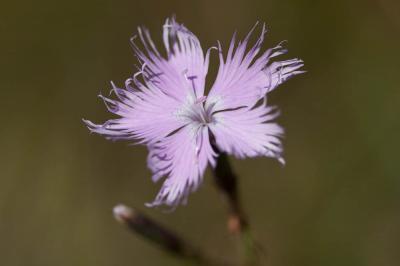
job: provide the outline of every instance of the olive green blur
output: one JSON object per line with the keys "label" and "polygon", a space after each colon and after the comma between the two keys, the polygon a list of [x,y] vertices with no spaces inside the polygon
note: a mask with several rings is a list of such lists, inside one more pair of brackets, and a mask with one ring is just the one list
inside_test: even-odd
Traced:
{"label": "olive green blur", "polygon": [[[153,200],[161,184],[152,184],[146,164],[146,148],[124,142],[112,142],[89,132],[80,119],[86,118],[99,123],[113,117],[106,110],[98,94],[108,95],[111,80],[122,87],[125,80],[136,71],[136,60],[128,40],[140,25],[147,25],[161,50],[161,29],[165,18],[173,14],[199,37],[204,49],[221,41],[225,50],[234,31],[243,37],[257,20],[266,22],[269,28],[264,48],[271,47],[285,39],[290,53],[281,59],[298,57],[304,60],[307,73],[293,78],[269,95],[269,104],[278,105],[282,112],[278,120],[286,129],[284,142],[287,165],[283,168],[275,160],[264,158],[231,161],[239,177],[242,200],[256,238],[267,250],[269,262],[264,265],[283,266],[400,266],[400,140],[400,2],[395,0],[335,1],[293,0],[225,1],[159,1],[147,0],[105,1],[44,1],[3,1],[0,10],[0,82],[1,86],[0,169],[0,266],[122,266],[187,265],[161,251],[149,242],[130,233],[113,219],[112,207],[120,202],[137,208],[205,250],[211,256],[237,260],[237,245],[226,229],[226,208],[214,186],[211,173],[207,171],[204,183],[198,191],[190,196],[188,205],[170,213],[144,207],[144,203]],[[213,50],[208,87],[216,73],[217,53]]]}

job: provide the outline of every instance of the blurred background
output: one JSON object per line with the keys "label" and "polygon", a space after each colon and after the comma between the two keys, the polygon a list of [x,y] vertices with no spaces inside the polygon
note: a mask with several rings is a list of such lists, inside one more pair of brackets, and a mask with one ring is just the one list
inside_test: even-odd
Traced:
{"label": "blurred background", "polygon": [[[144,203],[152,200],[161,186],[152,184],[146,164],[146,151],[144,147],[130,146],[125,142],[112,143],[97,135],[90,135],[80,119],[87,118],[100,123],[111,117],[97,95],[109,93],[111,79],[120,86],[134,71],[135,58],[128,41],[139,25],[147,25],[159,46],[162,26],[166,17],[173,14],[199,37],[205,49],[220,40],[225,48],[236,28],[243,37],[257,20],[266,22],[270,29],[264,47],[272,47],[282,40],[288,40],[289,54],[281,59],[296,57],[304,59],[308,73],[290,80],[270,95],[270,103],[278,105],[282,111],[279,121],[286,129],[285,148],[286,166],[282,167],[272,159],[233,160],[233,165],[240,178],[240,190],[256,239],[268,248],[269,265],[279,266],[290,265],[392,266],[400,265],[400,165],[399,161],[400,103],[400,2],[395,0],[335,1],[293,0],[225,1],[135,1],[5,1],[0,11],[1,84],[2,90],[0,141],[0,266],[71,265],[99,266],[120,265],[186,265],[159,250],[138,236],[132,235],[112,219],[112,207],[118,203],[126,203],[169,226],[213,255],[235,258],[237,248],[232,238],[226,231],[226,209],[215,188],[209,170],[201,189],[190,197],[188,206],[178,208],[172,215],[144,207]],[[213,53],[211,80],[218,60]]]}

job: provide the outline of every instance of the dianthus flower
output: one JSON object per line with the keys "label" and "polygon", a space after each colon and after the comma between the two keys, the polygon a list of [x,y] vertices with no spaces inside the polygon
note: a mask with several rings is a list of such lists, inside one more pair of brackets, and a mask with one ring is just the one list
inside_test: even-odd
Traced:
{"label": "dianthus flower", "polygon": [[[222,152],[241,158],[260,156],[274,157],[283,163],[281,139],[283,135],[283,129],[273,121],[278,115],[277,109],[266,105],[266,95],[291,77],[304,72],[300,70],[304,63],[299,59],[271,62],[272,58],[287,52],[280,44],[259,54],[266,32],[265,23],[262,27],[261,34],[252,46],[248,48],[250,37],[255,27],[250,32],[243,41],[236,42],[236,33],[231,40],[227,54],[224,58],[221,46],[211,48],[204,54],[198,38],[183,25],[176,22],[174,17],[166,20],[163,30],[163,40],[166,51],[165,58],[156,48],[147,29],[138,27],[138,37],[132,39],[132,46],[140,64],[139,71],[125,81],[125,88],[118,88],[112,83],[112,91],[116,96],[115,100],[99,95],[104,101],[109,111],[120,117],[98,124],[83,120],[90,130],[112,140],[134,140],[148,147],[149,153],[147,161],[153,175],[152,180],[156,182],[165,177],[161,189],[153,202],[146,205],[155,206],[164,204],[173,207],[186,202],[189,194],[197,189],[202,182],[204,172],[208,164],[215,168],[217,154]],[[215,82],[205,96],[205,81],[208,70],[210,51],[214,48],[219,52],[219,68]],[[136,39],[140,39],[143,49],[137,46]]]}

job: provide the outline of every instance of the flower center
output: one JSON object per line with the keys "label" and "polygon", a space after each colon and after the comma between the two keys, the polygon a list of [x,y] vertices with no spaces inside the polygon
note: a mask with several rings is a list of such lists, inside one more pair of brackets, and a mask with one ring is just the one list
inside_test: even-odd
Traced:
{"label": "flower center", "polygon": [[206,110],[204,104],[207,98],[206,96],[202,96],[199,98],[190,97],[184,105],[176,112],[176,116],[184,120],[189,123],[193,123],[200,124],[204,126],[207,126],[208,124],[213,122],[211,107]]}

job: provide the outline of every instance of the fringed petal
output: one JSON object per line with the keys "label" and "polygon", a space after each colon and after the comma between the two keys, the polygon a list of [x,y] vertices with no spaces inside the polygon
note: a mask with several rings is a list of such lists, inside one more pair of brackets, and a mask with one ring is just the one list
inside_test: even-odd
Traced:
{"label": "fringed petal", "polygon": [[257,23],[244,40],[236,45],[236,34],[234,34],[229,47],[226,59],[223,57],[221,45],[219,43],[220,65],[216,80],[210,91],[206,107],[207,109],[211,105],[218,110],[243,106],[252,107],[269,92],[292,76],[302,73],[299,69],[303,66],[303,61],[296,59],[269,64],[270,59],[287,52],[282,46],[282,43],[275,47],[266,51],[258,58],[256,58],[260,51],[267,30],[264,23],[260,36],[252,47],[246,52],[251,35],[257,25]]}
{"label": "fringed petal", "polygon": [[114,100],[101,96],[109,111],[121,117],[120,118],[108,120],[103,124],[95,124],[87,120],[83,120],[91,132],[103,135],[107,138],[113,140],[126,140],[137,141],[140,143],[150,144],[156,142],[182,126],[184,122],[176,117],[175,112],[181,104],[174,99],[166,95],[153,86],[149,86],[143,91],[131,91],[127,89],[118,88],[113,84],[114,87],[112,91],[116,94],[118,99]]}
{"label": "fringed petal", "polygon": [[158,194],[153,202],[146,205],[150,207],[164,205],[175,207],[180,204],[186,204],[188,195],[192,192],[196,191],[202,182],[204,172],[208,163],[215,165],[215,153],[211,147],[208,128],[203,126],[194,126],[188,125],[172,135],[168,137],[151,147],[149,147],[150,151],[148,158],[148,165],[153,173],[153,182],[159,181],[162,177],[166,178]]}
{"label": "fringed petal", "polygon": [[280,126],[272,121],[280,114],[275,108],[267,107],[264,103],[253,108],[242,108],[215,113],[214,118],[214,123],[210,125],[210,129],[214,135],[218,149],[229,154],[231,154],[238,158],[242,158],[260,156],[274,157],[283,163],[282,154],[283,150],[281,142],[281,138],[284,132]]}
{"label": "fringed petal", "polygon": [[188,94],[200,97],[204,95],[204,89],[205,79],[208,69],[208,56],[205,57],[198,38],[183,25],[176,22],[175,18],[168,18],[163,27],[163,39],[167,54],[167,58],[163,58],[156,48],[147,29],[143,28],[138,28],[138,34],[145,51],[140,50],[133,37],[131,42],[134,50],[142,65],[143,76],[150,82],[156,85],[164,93],[182,101],[185,100]]}
{"label": "fringed petal", "polygon": [[126,81],[125,88],[118,88],[112,83],[112,91],[116,96],[116,100],[101,96],[109,111],[121,117],[110,120],[103,124],[96,124],[84,119],[85,123],[91,131],[105,136],[110,139],[115,140],[125,139],[138,141],[149,145],[162,139],[187,123],[176,113],[185,106],[199,98],[203,97],[205,78],[208,67],[208,52],[205,59],[198,38],[182,25],[177,23],[174,18],[166,20],[163,30],[164,41],[167,51],[167,58],[163,58],[155,46],[147,29],[143,28],[138,28],[138,37],[143,45],[143,51],[132,41],[133,48],[141,64],[139,71]]}

